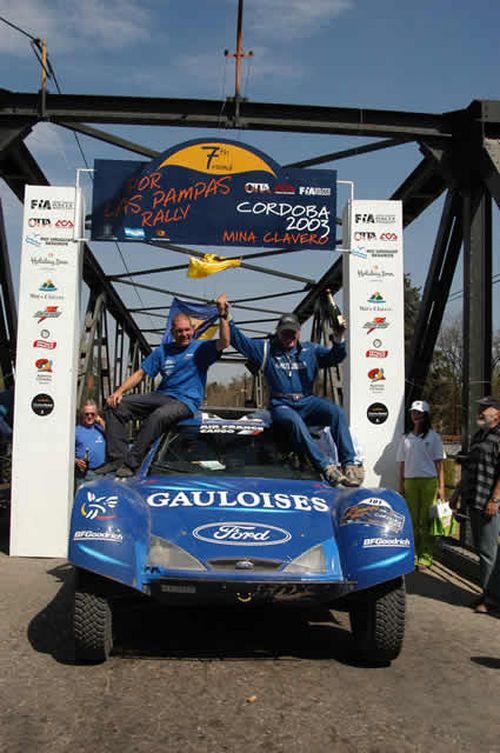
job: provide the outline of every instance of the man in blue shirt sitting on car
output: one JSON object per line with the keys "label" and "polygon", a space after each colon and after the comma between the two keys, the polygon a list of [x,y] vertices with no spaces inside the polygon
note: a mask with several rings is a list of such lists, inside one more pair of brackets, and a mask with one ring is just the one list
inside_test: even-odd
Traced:
{"label": "man in blue shirt sitting on car", "polygon": [[[101,473],[116,471],[117,477],[129,477],[134,475],[141,464],[153,441],[173,424],[194,414],[199,408],[203,399],[208,369],[229,344],[229,329],[227,318],[220,317],[218,341],[193,339],[194,328],[189,317],[184,314],[177,314],[172,321],[173,342],[162,344],[143,361],[140,368],[129,377],[107,398],[106,421],[109,462],[100,469]],[[136,387],[146,375],[153,378],[159,374],[163,377],[156,391],[144,394],[124,394]],[[127,426],[129,419],[145,419],[133,445],[129,449],[127,441]]]}
{"label": "man in blue shirt sitting on car", "polygon": [[[280,317],[274,337],[270,340],[248,338],[230,321],[231,344],[251,361],[260,365],[269,388],[269,408],[273,422],[282,430],[284,436],[289,437],[293,448],[306,453],[325,479],[333,485],[340,484],[352,487],[360,486],[364,476],[363,468],[355,463],[355,451],[346,418],[342,408],[325,398],[313,395],[313,388],[318,369],[337,365],[346,357],[346,348],[343,336],[335,337],[330,349],[311,342],[300,342],[300,322],[294,313],[288,313]],[[328,426],[336,446],[342,469],[335,465],[319,448],[307,427]],[[217,300],[219,307],[225,309],[227,315],[229,303],[226,295],[222,294]]]}

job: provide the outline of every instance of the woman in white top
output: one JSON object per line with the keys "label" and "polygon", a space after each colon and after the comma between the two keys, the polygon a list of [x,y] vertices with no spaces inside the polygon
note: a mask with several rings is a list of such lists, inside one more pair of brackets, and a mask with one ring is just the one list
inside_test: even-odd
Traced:
{"label": "woman in white top", "polygon": [[412,429],[402,440],[398,450],[397,459],[400,463],[400,492],[406,499],[412,519],[415,545],[415,562],[417,570],[424,570],[432,564],[433,536],[430,531],[429,509],[437,498],[444,499],[445,492],[443,460],[445,456],[440,436],[432,430],[429,412],[429,403],[418,400],[412,403],[410,410]]}

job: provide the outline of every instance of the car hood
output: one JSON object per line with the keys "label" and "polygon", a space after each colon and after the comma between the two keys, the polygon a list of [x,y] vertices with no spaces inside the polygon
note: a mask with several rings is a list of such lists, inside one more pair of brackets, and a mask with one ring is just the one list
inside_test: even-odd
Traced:
{"label": "car hood", "polygon": [[281,548],[286,547],[287,559],[333,536],[332,511],[337,491],[325,483],[313,480],[294,480],[230,477],[172,477],[150,477],[136,483],[135,489],[148,505],[151,516],[151,534],[176,543],[197,556],[210,557],[228,552],[235,547],[244,552],[279,557]]}

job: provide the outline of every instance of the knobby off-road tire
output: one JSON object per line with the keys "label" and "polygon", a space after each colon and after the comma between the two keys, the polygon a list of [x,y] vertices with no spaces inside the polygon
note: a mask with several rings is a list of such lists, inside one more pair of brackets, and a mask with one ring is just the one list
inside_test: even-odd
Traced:
{"label": "knobby off-road tire", "polygon": [[109,655],[113,646],[112,629],[112,613],[108,599],[89,590],[80,590],[76,589],[74,599],[73,627],[75,656],[75,660],[79,663],[100,663],[105,661]]}
{"label": "knobby off-road tire", "polygon": [[373,663],[387,663],[397,658],[400,653],[404,639],[406,608],[406,591],[403,577],[388,582],[359,593],[350,605],[350,617],[352,632],[354,637],[356,654],[359,659]]}

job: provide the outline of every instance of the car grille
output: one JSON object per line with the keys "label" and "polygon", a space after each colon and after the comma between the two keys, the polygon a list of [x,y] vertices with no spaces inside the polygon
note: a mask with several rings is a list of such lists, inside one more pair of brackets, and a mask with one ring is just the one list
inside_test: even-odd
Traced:
{"label": "car grille", "polygon": [[209,566],[215,570],[245,572],[253,573],[256,572],[271,572],[280,568],[283,563],[280,561],[257,558],[220,558],[207,561]]}

